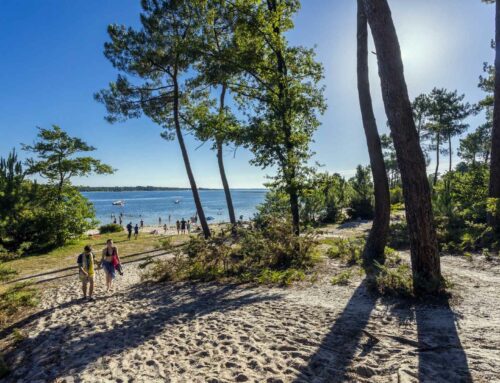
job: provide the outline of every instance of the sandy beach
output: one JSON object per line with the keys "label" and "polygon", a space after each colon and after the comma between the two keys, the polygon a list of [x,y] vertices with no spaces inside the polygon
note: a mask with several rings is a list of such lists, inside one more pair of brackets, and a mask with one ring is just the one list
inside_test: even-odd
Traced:
{"label": "sandy beach", "polygon": [[[163,284],[141,283],[139,263],[127,264],[124,277],[117,277],[113,295],[103,292],[103,276],[97,274],[96,302],[81,301],[77,275],[61,279],[57,285],[44,290],[40,311],[15,326],[27,337],[6,357],[14,369],[4,382],[319,382],[500,382],[500,266],[490,267],[479,259],[472,263],[457,257],[442,257],[444,275],[451,275],[458,295],[447,304],[410,304],[374,297],[367,289],[361,276],[345,286],[333,286],[328,281],[342,266],[327,259],[316,282],[299,285],[288,289],[214,284]],[[11,328],[1,332],[1,338],[9,335]]]}

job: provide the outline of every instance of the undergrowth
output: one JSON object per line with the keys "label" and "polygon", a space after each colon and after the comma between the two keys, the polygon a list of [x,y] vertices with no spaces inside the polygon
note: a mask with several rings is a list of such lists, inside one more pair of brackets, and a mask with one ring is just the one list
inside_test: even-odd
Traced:
{"label": "undergrowth", "polygon": [[299,236],[295,236],[289,223],[270,218],[261,228],[247,229],[239,229],[235,236],[228,232],[221,232],[208,239],[193,235],[183,247],[172,247],[168,242],[163,246],[174,254],[172,259],[154,261],[152,267],[144,274],[142,278],[160,281],[179,281],[188,280],[209,281],[227,279],[244,282],[251,282],[263,284],[289,285],[295,281],[299,281],[305,279],[305,271],[311,267],[317,259],[316,248],[316,241],[312,234],[308,233]]}
{"label": "undergrowth", "polygon": [[39,303],[38,290],[28,283],[19,283],[7,289],[4,293],[0,294],[0,325],[3,326],[8,323],[11,318],[22,310],[27,308],[34,307]]}

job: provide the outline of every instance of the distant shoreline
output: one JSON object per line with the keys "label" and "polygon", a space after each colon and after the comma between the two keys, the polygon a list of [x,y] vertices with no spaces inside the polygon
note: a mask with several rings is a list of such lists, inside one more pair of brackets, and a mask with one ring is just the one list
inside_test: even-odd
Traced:
{"label": "distant shoreline", "polygon": [[[146,186],[120,186],[102,187],[98,186],[94,187],[88,186],[75,186],[81,192],[111,192],[134,191],[177,191],[192,190],[187,187],[168,187]],[[230,190],[248,190],[265,191],[268,189],[262,188],[233,188]],[[205,188],[201,187],[197,190],[224,190],[220,188]]]}

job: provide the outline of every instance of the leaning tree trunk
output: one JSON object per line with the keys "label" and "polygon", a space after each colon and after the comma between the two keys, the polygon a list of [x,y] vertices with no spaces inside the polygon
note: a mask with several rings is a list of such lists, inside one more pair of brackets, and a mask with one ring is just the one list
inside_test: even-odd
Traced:
{"label": "leaning tree trunk", "polygon": [[390,219],[390,197],[388,181],[380,140],[372,105],[372,101],[370,92],[368,60],[368,37],[366,16],[364,12],[363,0],[358,0],[357,27],[357,68],[358,90],[360,106],[369,155],[374,184],[375,206],[375,214],[372,227],[365,246],[364,253],[364,259],[370,263],[375,259],[380,263],[384,263],[384,251],[388,235]]}
{"label": "leaning tree trunk", "polygon": [[[496,5],[495,37],[496,45],[495,70],[494,106],[493,115],[492,140],[491,146],[490,161],[489,197],[498,200],[500,199],[500,54],[499,50],[500,46],[500,2],[497,0]],[[488,218],[489,223],[495,230],[498,234],[500,231],[500,212],[497,211],[496,214],[490,214]],[[495,204],[498,208],[499,203]]]}
{"label": "leaning tree trunk", "polygon": [[[223,144],[222,140],[216,139],[218,165],[223,186],[231,225],[232,224],[233,232],[236,226],[236,221],[233,203],[231,193],[226,175],[223,159]],[[220,98],[220,107],[219,111],[221,114],[224,113],[225,103],[226,85],[223,83]]]}
{"label": "leaning tree trunk", "polygon": [[417,295],[424,293],[438,293],[441,286],[441,273],[435,228],[434,227],[430,188],[427,178],[425,160],[419,142],[405,80],[400,48],[390,9],[387,0],[365,0],[365,10],[371,29],[376,48],[383,100],[396,151],[402,182],[410,240],[412,269],[413,275],[414,290]]}
{"label": "leaning tree trunk", "polygon": [[179,120],[179,90],[176,75],[174,75],[174,97],[173,104],[174,122],[176,133],[181,150],[185,166],[197,211],[205,238],[211,237],[211,233],[205,216],[198,190],[191,167],[189,158],[181,130]]}
{"label": "leaning tree trunk", "polygon": [[440,135],[441,134],[437,133],[436,146],[436,166],[433,181],[433,186],[435,186],[437,182],[438,173],[439,169],[440,161]]}

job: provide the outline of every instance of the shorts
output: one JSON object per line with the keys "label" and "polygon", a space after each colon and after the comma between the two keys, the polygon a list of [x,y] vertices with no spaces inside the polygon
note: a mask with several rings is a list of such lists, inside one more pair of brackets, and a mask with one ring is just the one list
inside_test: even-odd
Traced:
{"label": "shorts", "polygon": [[94,278],[94,275],[86,275],[80,272],[79,277],[82,283],[93,282]]}

